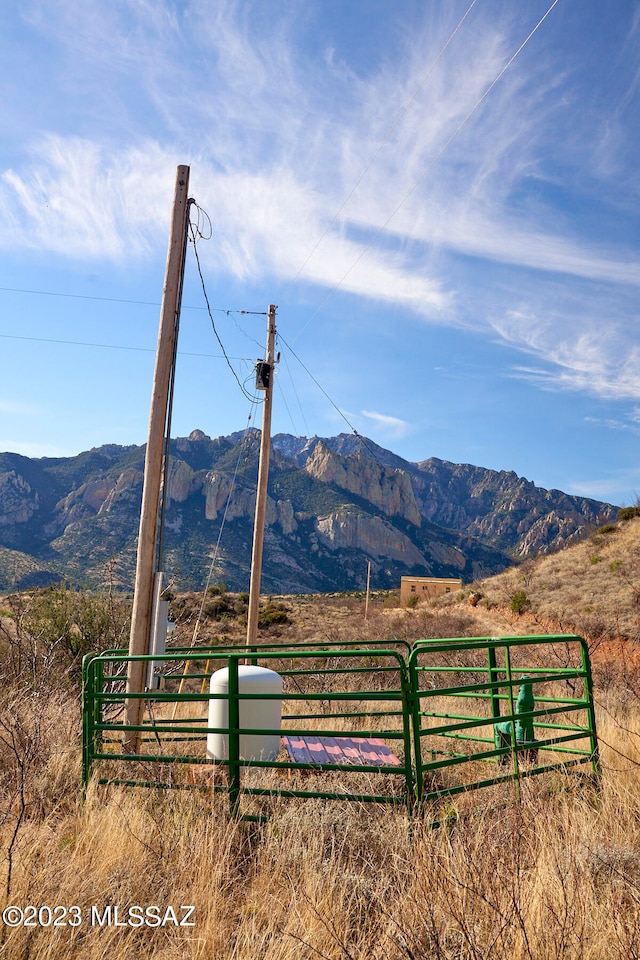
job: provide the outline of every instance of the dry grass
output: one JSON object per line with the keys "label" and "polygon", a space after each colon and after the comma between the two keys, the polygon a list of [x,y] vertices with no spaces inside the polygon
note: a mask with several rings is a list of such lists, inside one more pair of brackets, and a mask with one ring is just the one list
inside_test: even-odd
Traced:
{"label": "dry grass", "polygon": [[[17,845],[8,903],[78,904],[85,919],[80,928],[6,930],[1,956],[11,958],[185,957],[290,960],[301,958],[481,958],[604,958],[614,960],[640,955],[640,805],[635,767],[619,754],[638,756],[637,726],[626,734],[611,720],[603,735],[613,743],[599,800],[590,791],[563,792],[527,800],[501,811],[486,812],[437,832],[410,826],[398,812],[314,801],[276,806],[270,823],[259,827],[229,821],[215,798],[192,795],[112,790],[107,798],[92,790],[82,811],[76,794],[67,794],[47,816],[32,810],[23,823]],[[138,929],[90,926],[91,907],[147,905],[194,905],[195,927]]]}
{"label": "dry grass", "polygon": [[578,633],[588,639],[593,649],[612,640],[640,641],[640,517],[602,528],[587,539],[558,553],[521,564],[481,583],[479,589],[489,603],[508,611],[513,595],[522,590],[530,604],[522,623],[541,632],[552,630]]}
{"label": "dry grass", "polygon": [[[451,636],[484,635],[480,611],[431,607],[422,604],[413,610],[401,608],[398,598],[386,593],[373,596],[366,621],[364,595],[333,594],[273,596],[274,603],[282,603],[290,614],[290,623],[275,626],[260,633],[260,639],[286,643],[291,641],[317,643],[350,640],[404,639],[410,641],[420,638]],[[246,621],[229,619],[221,621],[204,621],[198,628],[198,643],[243,644],[246,636]],[[171,641],[171,646],[182,646],[191,644],[200,604],[194,594],[193,600],[181,608],[177,630]]]}
{"label": "dry grass", "polygon": [[[84,922],[76,927],[0,928],[0,957],[7,960],[93,958],[232,958],[236,960],[432,960],[627,960],[640,957],[640,697],[636,693],[636,665],[629,662],[625,687],[595,682],[604,769],[600,794],[576,777],[527,783],[522,802],[488,810],[479,794],[470,817],[433,831],[390,808],[337,802],[271,800],[271,821],[260,826],[228,820],[226,798],[197,793],[91,788],[83,808],[79,790],[80,717],[77,689],[61,687],[55,672],[17,678],[0,690],[0,905],[78,905]],[[460,608],[402,610],[375,605],[365,625],[362,600],[335,598],[290,600],[294,625],[282,627],[279,638],[316,640],[486,633],[491,612]],[[180,905],[194,905],[193,927],[123,927],[91,925],[91,906],[104,907],[119,905],[121,921],[130,905],[173,907],[180,918]]]}

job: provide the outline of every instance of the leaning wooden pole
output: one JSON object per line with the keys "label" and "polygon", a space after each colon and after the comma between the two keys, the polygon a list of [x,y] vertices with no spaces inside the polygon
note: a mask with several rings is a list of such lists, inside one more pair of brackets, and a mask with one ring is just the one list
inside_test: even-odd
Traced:
{"label": "leaning wooden pole", "polygon": [[[130,656],[147,655],[150,651],[151,621],[158,528],[158,515],[171,373],[174,361],[185,255],[188,208],[189,166],[181,165],[177,169],[171,224],[162,300],[146,450],[143,491],[138,542],[137,560],[129,651]],[[131,660],[128,665],[127,693],[143,694],[147,663]],[[135,727],[140,725],[144,702],[142,698],[126,700],[126,723]],[[126,752],[137,753],[139,746],[139,731],[132,730],[125,733],[124,748]]]}
{"label": "leaning wooden pole", "polygon": [[256,643],[257,637],[264,532],[266,513],[271,433],[271,423],[276,325],[276,307],[270,304],[268,312],[266,355],[265,360],[257,365],[257,387],[265,390],[263,414],[254,531],[251,570],[249,604],[246,645],[250,646]]}

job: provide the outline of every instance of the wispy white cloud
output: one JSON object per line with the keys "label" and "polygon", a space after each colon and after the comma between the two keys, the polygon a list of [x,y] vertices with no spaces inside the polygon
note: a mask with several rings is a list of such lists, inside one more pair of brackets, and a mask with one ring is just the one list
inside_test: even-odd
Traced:
{"label": "wispy white cloud", "polygon": [[[479,7],[422,87],[422,80],[453,25],[453,19],[427,20],[406,37],[394,56],[358,71],[325,49],[320,57],[304,59],[295,38],[311,26],[311,13],[301,8],[283,10],[239,3],[192,0],[178,6],[158,0],[129,0],[119,5],[64,0],[30,0],[23,13],[34,29],[46,30],[64,52],[64,83],[88,82],[95,104],[112,100],[110,123],[86,123],[83,136],[54,133],[42,118],[30,157],[17,159],[0,177],[0,246],[44,250],[79,259],[144,257],[163,248],[175,165],[192,163],[192,192],[215,220],[216,242],[202,251],[209,269],[247,281],[273,276],[402,306],[433,322],[470,324],[537,361],[514,367],[514,374],[551,389],[586,390],[602,397],[640,398],[640,342],[627,318],[640,276],[637,253],[614,232],[583,231],[567,210],[549,200],[557,180],[572,190],[575,177],[586,187],[580,202],[599,202],[599,184],[622,164],[628,150],[622,122],[607,126],[604,106],[595,133],[593,113],[583,121],[576,111],[578,63],[565,56],[560,65],[538,35],[535,58],[516,62],[440,158],[440,153],[534,23],[533,15],[493,17]],[[461,256],[482,263],[497,281],[479,296],[457,268]],[[621,118],[638,78],[633,74],[619,98],[616,116]],[[514,267],[523,279],[524,296],[499,272]],[[571,295],[559,301],[548,276],[570,285]],[[114,122],[121,117],[125,142],[116,142]]]}
{"label": "wispy white cloud", "polygon": [[635,342],[635,331],[618,311],[621,307],[608,298],[600,298],[585,291],[576,302],[552,305],[545,296],[537,305],[508,311],[500,317],[491,318],[491,326],[502,342],[543,361],[543,365],[513,364],[513,375],[527,379],[549,389],[585,391],[604,399],[633,400],[640,398],[640,343]]}
{"label": "wispy white cloud", "polygon": [[373,411],[362,410],[362,416],[376,424],[384,432],[388,435],[399,439],[404,437],[407,433],[410,425],[405,420],[392,416]]}
{"label": "wispy white cloud", "polygon": [[585,417],[585,422],[592,423],[596,425],[605,427],[606,429],[626,431],[629,431],[635,434],[640,434],[640,427],[635,423],[613,418]]}
{"label": "wispy white cloud", "polygon": [[[36,146],[41,157],[22,171],[5,171],[6,199],[17,200],[42,244],[52,235],[70,234],[74,253],[79,221],[90,220],[98,229],[87,250],[117,257],[136,223],[155,227],[156,217],[138,218],[120,194],[120,160],[125,159],[124,184],[138,191],[150,180],[167,182],[166,166],[177,158],[189,129],[201,163],[209,155],[225,175],[215,186],[250,197],[253,218],[237,217],[241,244],[252,229],[264,240],[264,221],[272,219],[274,200],[282,201],[281,182],[286,180],[292,196],[284,211],[298,210],[297,263],[307,253],[381,144],[385,144],[344,209],[342,219],[369,232],[344,246],[339,257],[331,254],[344,235],[332,228],[306,267],[303,276],[316,282],[339,281],[338,258],[345,272],[397,208],[389,229],[403,239],[439,244],[452,250],[531,267],[634,282],[634,258],[612,258],[547,229],[533,216],[523,226],[509,214],[506,205],[522,175],[540,174],[541,129],[558,108],[555,94],[563,74],[537,72],[533,85],[526,74],[509,73],[474,119],[433,169],[434,158],[479,99],[512,50],[516,38],[479,19],[457,38],[417,98],[410,99],[447,33],[413,37],[403,60],[348,82],[337,67],[322,73],[317,63],[302,64],[293,49],[291,17],[277,17],[259,36],[239,4],[221,3],[214,12],[200,1],[186,4],[179,17],[171,5],[139,1],[114,8],[88,1],[80,11],[66,0],[52,4],[32,3],[31,21],[54,33],[72,56],[88,65],[119,50],[109,67],[114,82],[134,75],[137,90],[158,108],[163,103],[165,147],[134,142],[117,153],[100,140],[50,137]],[[286,238],[275,246],[282,256],[281,269],[290,273],[292,259]],[[389,258],[375,241],[366,259],[378,260],[366,274],[377,276],[380,257]],[[49,193],[59,216],[47,220],[41,208]],[[399,270],[409,278],[414,265],[401,259]],[[140,197],[149,215],[151,211],[148,185]],[[387,284],[398,286],[398,269],[388,272]],[[187,45],[196,45],[193,59],[182,60]],[[140,160],[137,180],[130,161]]]}
{"label": "wispy white cloud", "polygon": [[0,179],[0,208],[3,224],[0,228],[0,244],[6,248],[17,237],[26,249],[51,251],[74,259],[100,258],[119,259],[148,254],[152,246],[151,234],[167,226],[166,198],[171,196],[177,162],[175,154],[169,154],[152,141],[114,155],[92,142],[76,138],[69,139],[50,135],[37,146],[38,158],[27,171],[5,170]]}
{"label": "wispy white cloud", "polygon": [[[110,157],[94,143],[50,136],[39,146],[40,162],[27,174],[6,170],[0,181],[1,245],[15,241],[19,225],[22,242],[27,248],[47,250],[81,259],[107,257],[120,260],[143,256],[164,243],[175,168],[180,158],[152,141]],[[193,192],[215,219],[216,243],[203,251],[217,269],[243,280],[261,278],[268,274],[290,279],[300,265],[300,251],[308,248],[310,224],[321,230],[322,199],[282,170],[269,174],[221,173],[202,160],[192,178]],[[306,272],[309,281],[359,295],[401,304],[415,310],[444,311],[451,298],[438,279],[409,271],[402,255],[375,251],[359,263],[364,245],[335,233],[322,256],[312,260]]]}

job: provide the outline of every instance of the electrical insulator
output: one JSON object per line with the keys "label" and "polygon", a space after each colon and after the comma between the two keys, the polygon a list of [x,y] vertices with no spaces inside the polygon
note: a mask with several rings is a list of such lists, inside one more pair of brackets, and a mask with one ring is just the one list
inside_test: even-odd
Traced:
{"label": "electrical insulator", "polygon": [[265,361],[261,361],[259,360],[256,365],[256,389],[262,390],[266,390],[270,387],[271,364]]}

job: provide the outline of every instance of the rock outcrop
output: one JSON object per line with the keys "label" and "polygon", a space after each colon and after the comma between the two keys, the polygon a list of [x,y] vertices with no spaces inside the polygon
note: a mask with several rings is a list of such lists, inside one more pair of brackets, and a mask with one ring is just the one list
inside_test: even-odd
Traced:
{"label": "rock outcrop", "polygon": [[332,450],[329,445],[320,441],[315,447],[305,464],[304,469],[312,476],[326,483],[331,483],[362,498],[376,507],[387,516],[403,518],[418,527],[421,523],[421,516],[415,499],[410,477],[407,473],[399,469],[390,468],[359,453],[349,457],[344,457]]}
{"label": "rock outcrop", "polygon": [[424,555],[410,539],[381,517],[365,515],[359,512],[347,510],[317,520],[316,529],[321,539],[332,551],[341,550],[358,550],[370,557],[383,557],[402,563],[409,568],[424,563]]}
{"label": "rock outcrop", "polygon": [[[584,536],[589,528],[610,521],[617,513],[615,506],[540,488],[511,472],[500,472],[434,459],[412,464],[360,437],[343,434],[333,438],[273,437],[266,519],[263,582],[264,592],[341,590],[363,587],[369,561],[374,583],[380,587],[396,586],[404,573],[461,577],[467,581],[499,571],[521,558],[559,548]],[[20,577],[63,578],[79,584],[101,586],[107,581],[130,590],[133,578],[143,481],[144,448],[107,445],[70,458],[33,460],[14,454],[0,454],[0,587],[20,587]],[[198,430],[172,442],[167,487],[164,567],[180,586],[195,588],[207,581],[212,555],[218,555],[219,578],[235,589],[247,588],[255,507],[260,432],[251,430],[215,439]]]}
{"label": "rock outcrop", "polygon": [[37,492],[33,490],[25,478],[13,470],[0,473],[0,526],[7,527],[28,522],[39,509],[39,497]]}

